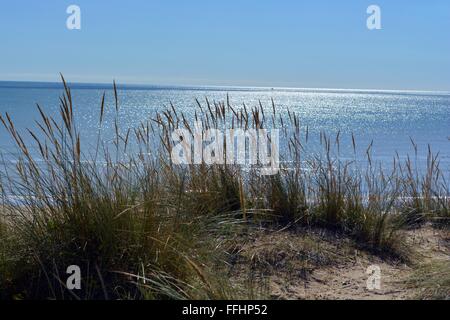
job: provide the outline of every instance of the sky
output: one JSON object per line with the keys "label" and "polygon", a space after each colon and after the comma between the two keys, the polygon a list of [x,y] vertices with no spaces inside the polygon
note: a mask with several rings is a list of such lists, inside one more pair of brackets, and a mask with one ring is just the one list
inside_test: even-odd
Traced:
{"label": "sky", "polygon": [[[23,81],[58,81],[60,71],[71,82],[109,83],[114,79],[120,83],[170,85],[216,85],[282,87],[364,89],[397,89],[450,91],[450,0],[419,1],[415,0],[348,0],[344,1],[324,0],[305,1],[297,0],[131,0],[127,1],[107,0],[16,0],[2,1],[0,9],[0,80]],[[67,8],[72,3],[81,8],[81,30],[70,30],[66,28]],[[377,4],[381,10],[381,30],[369,30],[366,25],[368,5]]]}

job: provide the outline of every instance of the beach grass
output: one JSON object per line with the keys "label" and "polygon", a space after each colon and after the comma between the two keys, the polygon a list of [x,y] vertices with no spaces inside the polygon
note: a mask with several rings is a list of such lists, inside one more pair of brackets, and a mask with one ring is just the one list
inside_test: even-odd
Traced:
{"label": "beach grass", "polygon": [[[191,130],[187,117],[173,106],[159,112],[136,128],[122,128],[118,114],[120,106],[119,95],[114,83],[114,106],[106,106],[105,95],[99,103],[99,129],[103,123],[106,112],[117,112],[114,121],[115,135],[106,142],[100,130],[95,148],[87,148],[75,120],[72,93],[63,78],[64,89],[58,118],[49,116],[38,106],[41,117],[37,122],[37,131],[19,132],[8,113],[0,118],[19,151],[14,166],[8,166],[1,175],[0,240],[0,299],[229,299],[254,298],[256,290],[252,284],[233,285],[228,279],[227,268],[231,243],[253,228],[269,226],[286,229],[300,227],[320,227],[351,237],[363,249],[378,255],[407,262],[410,250],[404,241],[401,229],[431,220],[448,227],[449,190],[436,156],[430,151],[427,174],[422,177],[415,170],[411,160],[401,164],[399,157],[388,172],[372,162],[370,145],[366,150],[368,166],[360,169],[354,161],[339,160],[340,137],[321,134],[322,153],[308,155],[303,145],[309,134],[301,130],[298,116],[289,110],[287,118],[279,115],[274,101],[270,115],[259,105],[253,108],[232,106],[229,101],[199,103],[194,116],[203,123],[203,129],[226,127],[259,129],[270,125],[283,133],[281,139],[288,142],[289,162],[282,163],[278,175],[261,176],[257,168],[248,169],[237,165],[174,165],[169,158],[174,144],[170,137],[173,130],[182,126]],[[66,286],[66,268],[76,264],[82,269],[83,285],[82,290],[68,290]],[[32,138],[32,144],[25,143],[24,134]],[[32,148],[39,150],[38,154],[31,152]],[[10,199],[21,199],[19,204]]]}
{"label": "beach grass", "polygon": [[428,263],[420,265],[415,271],[407,280],[407,285],[412,288],[419,288],[416,293],[417,298],[429,300],[450,300],[450,265],[449,261],[439,261],[437,262]]}

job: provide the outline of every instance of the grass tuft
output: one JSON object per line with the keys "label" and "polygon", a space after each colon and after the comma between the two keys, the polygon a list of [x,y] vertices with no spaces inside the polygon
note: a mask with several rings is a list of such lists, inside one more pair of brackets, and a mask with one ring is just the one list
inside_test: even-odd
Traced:
{"label": "grass tuft", "polygon": [[[226,165],[197,165],[175,166],[169,159],[174,143],[170,138],[173,130],[182,126],[193,132],[184,114],[172,107],[159,112],[136,128],[121,128],[119,118],[120,102],[118,90],[114,82],[114,108],[109,109],[103,96],[100,104],[98,137],[95,147],[85,142],[76,121],[70,88],[63,79],[64,89],[58,117],[47,115],[44,109],[38,106],[40,117],[35,128],[20,133],[8,113],[0,117],[1,121],[17,147],[18,153],[12,165],[7,165],[0,177],[0,273],[0,299],[220,299],[253,297],[256,291],[252,287],[237,289],[228,281],[225,266],[227,242],[245,233],[249,226],[265,224],[287,228],[295,226],[320,226],[350,236],[365,248],[381,255],[390,255],[406,259],[407,248],[402,245],[401,228],[431,217],[443,225],[448,222],[449,190],[439,166],[438,156],[429,151],[427,175],[420,177],[409,159],[404,165],[396,164],[388,174],[373,163],[370,154],[371,145],[367,150],[369,166],[362,171],[354,161],[340,160],[340,132],[333,139],[321,133],[322,152],[311,154],[304,150],[310,133],[301,131],[299,118],[295,113],[277,114],[274,102],[270,112],[260,104],[254,108],[231,106],[230,102],[206,102],[206,108],[199,103],[194,117],[203,124],[203,130],[228,127],[243,129],[272,127],[280,129],[283,134],[280,140],[286,142],[287,159],[276,176],[260,176],[257,168]],[[67,267],[76,264],[82,269],[83,288],[75,291],[66,289]],[[114,135],[105,138],[100,130],[112,111]],[[354,150],[357,143],[352,136]]]}

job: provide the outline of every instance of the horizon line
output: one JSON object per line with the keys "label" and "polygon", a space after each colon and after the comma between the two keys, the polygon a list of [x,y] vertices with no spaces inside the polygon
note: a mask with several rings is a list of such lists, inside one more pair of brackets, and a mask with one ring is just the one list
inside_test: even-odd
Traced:
{"label": "horizon line", "polygon": [[[155,88],[158,89],[168,89],[173,88],[189,90],[202,89],[223,89],[220,91],[227,91],[225,89],[231,89],[234,91],[246,90],[263,91],[317,91],[352,92],[356,92],[361,93],[365,92],[374,93],[378,92],[395,93],[419,93],[450,94],[450,91],[438,90],[404,89],[385,89],[363,88],[342,88],[320,87],[271,86],[228,85],[204,85],[170,84],[161,84],[116,82],[118,89],[127,90],[142,90]],[[0,79],[0,88],[24,88],[20,86],[5,86],[1,84],[9,83],[44,84],[56,86],[63,86],[62,81],[47,81],[25,80],[4,80]],[[76,88],[74,89],[108,89],[107,87],[111,86],[111,90],[115,79],[110,82],[98,82],[68,81],[66,79],[67,84],[78,86],[88,86],[90,87]],[[45,86],[39,86],[33,88],[45,88]],[[55,87],[46,87],[50,89]]]}

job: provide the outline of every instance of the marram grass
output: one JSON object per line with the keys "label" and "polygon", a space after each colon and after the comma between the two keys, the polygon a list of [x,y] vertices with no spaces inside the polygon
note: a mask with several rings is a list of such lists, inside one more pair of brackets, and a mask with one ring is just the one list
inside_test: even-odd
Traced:
{"label": "marram grass", "polygon": [[[408,248],[402,241],[400,228],[432,216],[437,221],[448,222],[449,195],[448,186],[439,167],[438,158],[430,153],[427,173],[424,178],[415,173],[411,161],[401,164],[398,158],[391,171],[387,172],[372,164],[370,146],[367,151],[369,166],[363,170],[355,170],[353,162],[344,162],[334,155],[334,148],[339,149],[339,134],[332,138],[323,133],[320,140],[324,150],[322,156],[306,154],[301,141],[308,141],[308,131],[300,130],[299,117],[289,110],[287,117],[278,114],[274,102],[269,113],[260,105],[253,108],[232,106],[229,101],[199,104],[194,117],[203,123],[203,128],[264,128],[269,125],[281,129],[292,161],[275,176],[260,176],[255,171],[229,165],[192,165],[180,167],[172,164],[169,155],[174,142],[170,140],[170,131],[181,126],[191,128],[186,116],[171,106],[136,128],[120,128],[118,91],[114,83],[115,134],[110,143],[105,143],[100,131],[94,152],[84,144],[76,123],[71,90],[63,79],[64,89],[58,118],[50,117],[39,106],[40,118],[36,131],[19,132],[8,114],[2,115],[0,119],[20,151],[14,166],[6,166],[1,176],[0,237],[0,299],[223,299],[256,298],[253,285],[231,285],[227,275],[228,243],[254,226],[276,225],[286,229],[301,226],[317,226],[338,231],[355,239],[360,246],[377,254],[407,259]],[[81,290],[67,290],[65,281],[67,268],[77,264],[82,270],[83,286]],[[102,126],[107,108],[104,95],[99,107],[99,126]],[[32,138],[32,144],[25,143],[24,134]],[[10,199],[21,199],[19,204]],[[38,154],[31,152],[34,147]]]}

